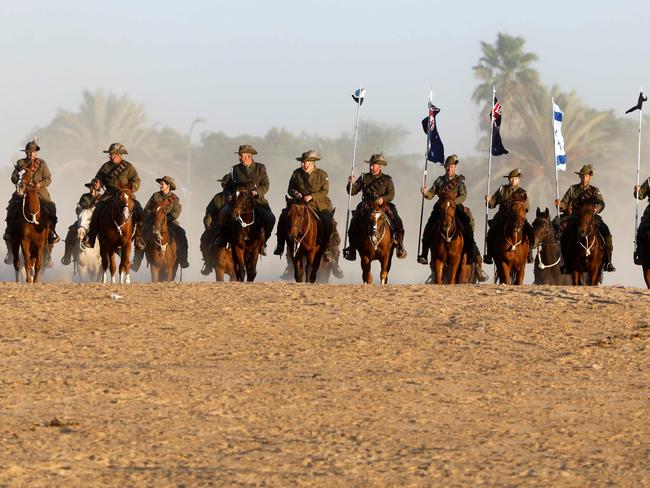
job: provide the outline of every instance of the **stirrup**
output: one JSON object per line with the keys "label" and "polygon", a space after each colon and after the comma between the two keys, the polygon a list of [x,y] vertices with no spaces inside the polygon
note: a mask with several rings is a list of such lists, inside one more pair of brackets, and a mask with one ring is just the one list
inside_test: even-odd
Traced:
{"label": "stirrup", "polygon": [[604,271],[609,272],[615,272],[616,270],[616,269],[612,263],[610,262],[604,266]]}
{"label": "stirrup", "polygon": [[281,256],[284,254],[284,249],[283,245],[281,248],[278,244],[273,252],[274,255]]}
{"label": "stirrup", "polygon": [[493,257],[488,254],[487,254],[483,256],[483,262],[486,264],[493,264]]}
{"label": "stirrup", "polygon": [[400,246],[399,245],[396,251],[396,257],[399,259],[404,259],[407,257],[407,253],[405,249],[404,249]]}

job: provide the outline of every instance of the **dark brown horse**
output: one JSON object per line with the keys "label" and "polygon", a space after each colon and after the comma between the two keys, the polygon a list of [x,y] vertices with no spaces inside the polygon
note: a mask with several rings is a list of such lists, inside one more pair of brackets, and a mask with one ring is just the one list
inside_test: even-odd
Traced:
{"label": "dark brown horse", "polygon": [[561,251],[559,239],[556,233],[555,226],[550,218],[550,213],[547,207],[544,212],[537,208],[536,213],[536,218],[532,224],[535,237],[534,247],[537,251],[534,267],[534,284],[539,285],[571,285],[571,279],[568,275],[562,274],[560,269],[561,257]]}
{"label": "dark brown horse", "polygon": [[642,219],[637,236],[637,246],[638,262],[642,267],[645,282],[648,289],[650,289],[650,222],[644,222]]}
{"label": "dark brown horse", "polygon": [[26,280],[28,283],[39,282],[44,256],[46,250],[49,233],[49,219],[47,213],[42,211],[42,207],[38,192],[39,188],[36,184],[31,182],[32,172],[27,169],[17,185],[17,193],[21,200],[22,216],[14,224],[11,243],[16,283],[20,278],[20,259],[19,250],[22,249]]}
{"label": "dark brown horse", "polygon": [[359,243],[358,251],[361,259],[362,275],[363,282],[367,284],[372,284],[371,264],[373,260],[379,261],[381,266],[381,270],[380,274],[381,284],[386,284],[391,265],[394,248],[392,229],[382,205],[376,203],[372,203],[366,214],[360,217],[358,229],[361,233],[357,240]]}
{"label": "dark brown horse", "polygon": [[235,191],[232,202],[230,240],[231,250],[235,271],[238,281],[254,281],[257,273],[256,268],[260,251],[265,241],[265,233],[262,223],[256,218],[254,197],[246,188],[240,188]]}
{"label": "dark brown horse", "polygon": [[321,262],[324,250],[318,241],[318,236],[319,230],[318,221],[313,213],[305,203],[290,203],[287,209],[287,220],[289,223],[289,228],[287,233],[288,253],[292,261],[294,272],[294,277],[296,282],[308,281],[313,284],[316,281],[317,275]]}
{"label": "dark brown horse", "polygon": [[489,252],[493,256],[497,272],[497,277],[501,284],[514,284],[519,285],[523,284],[529,247],[533,245],[532,239],[526,235],[525,228],[528,202],[526,192],[521,190],[514,193],[508,206],[504,208],[502,218],[495,220],[487,243]]}
{"label": "dark brown horse", "polygon": [[229,280],[232,281],[236,279],[236,273],[231,251],[229,248],[222,246],[214,246],[212,250],[215,275],[216,282],[220,282],[224,281],[225,275],[229,275]]}
{"label": "dark brown horse", "polygon": [[582,204],[577,211],[573,228],[567,226],[563,243],[564,256],[567,270],[571,275],[572,283],[577,286],[581,284],[581,273],[586,273],[586,284],[596,286],[600,283],[602,276],[602,270],[604,246],[597,230],[596,213],[596,203],[589,201]]}
{"label": "dark brown horse", "polygon": [[459,273],[463,259],[464,236],[459,227],[456,217],[456,208],[455,193],[441,193],[435,206],[436,222],[432,227],[429,242],[431,242],[431,270],[437,284],[442,285],[446,274],[450,284],[457,284],[459,280]]}
{"label": "dark brown horse", "polygon": [[156,209],[152,217],[145,222],[144,237],[146,245],[145,249],[145,253],[150,270],[152,282],[167,281],[174,281],[179,265],[177,258],[177,241],[169,229],[165,205],[161,204]]}
{"label": "dark brown horse", "polygon": [[120,188],[117,193],[109,198],[103,208],[98,223],[98,234],[103,272],[103,282],[107,284],[107,271],[110,265],[111,284],[116,282],[115,274],[116,270],[115,254],[120,250],[120,259],[118,283],[130,283],[130,264],[132,240],[135,228],[133,218],[134,202],[132,190],[126,188]]}

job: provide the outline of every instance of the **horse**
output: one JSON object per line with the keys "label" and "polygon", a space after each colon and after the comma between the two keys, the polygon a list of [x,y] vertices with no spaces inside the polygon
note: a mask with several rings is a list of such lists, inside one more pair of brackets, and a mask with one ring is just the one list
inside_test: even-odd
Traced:
{"label": "horse", "polygon": [[393,253],[395,247],[393,241],[393,231],[384,210],[383,205],[373,202],[365,215],[359,217],[359,224],[358,229],[362,232],[357,240],[359,243],[358,249],[361,262],[363,284],[372,284],[373,280],[371,272],[371,264],[373,260],[379,261],[381,266],[381,270],[380,274],[381,284],[386,284],[388,279],[388,275],[392,262]]}
{"label": "horse", "polygon": [[126,284],[130,283],[130,264],[132,240],[135,229],[133,217],[134,205],[133,192],[128,188],[119,188],[116,194],[112,195],[106,202],[99,217],[98,226],[98,235],[103,273],[102,283],[107,283],[107,274],[110,266],[111,283],[116,283],[115,274],[116,270],[115,255],[120,249],[119,275],[117,282]]}
{"label": "horse", "polygon": [[563,248],[566,267],[571,274],[572,284],[576,286],[581,284],[581,273],[586,273],[586,284],[597,286],[602,278],[602,268],[604,253],[604,245],[597,230],[596,213],[596,204],[592,201],[586,201],[578,208],[574,228],[568,228],[563,237]]}
{"label": "horse", "polygon": [[514,193],[508,206],[504,209],[502,218],[494,221],[487,244],[491,255],[493,256],[497,273],[495,277],[502,284],[511,284],[514,280],[514,284],[519,285],[523,284],[529,248],[533,244],[525,232],[525,228],[527,208],[527,196],[524,190],[519,189]]}
{"label": "horse", "polygon": [[435,207],[436,218],[435,223],[432,227],[430,239],[431,245],[426,251],[431,253],[430,269],[437,285],[442,285],[446,274],[448,279],[447,283],[454,284],[459,283],[459,273],[463,256],[464,237],[456,220],[456,206],[455,195],[451,193],[441,193]]}
{"label": "horse", "polygon": [[22,218],[14,221],[11,244],[16,283],[20,281],[20,262],[19,249],[22,249],[25,272],[25,280],[29,283],[39,282],[45,252],[48,244],[49,230],[49,217],[46,212],[41,211],[42,207],[38,192],[39,190],[36,184],[31,182],[32,172],[26,169],[17,184],[17,195],[22,198]]}
{"label": "horse", "polygon": [[75,274],[79,276],[80,281],[89,281],[94,282],[99,280],[102,272],[99,246],[90,247],[83,244],[83,241],[88,232],[94,208],[90,208],[81,210],[78,216],[77,223],[77,237],[73,251],[73,255]]}
{"label": "horse", "polygon": [[145,255],[150,269],[152,282],[156,282],[165,281],[170,282],[175,280],[176,275],[179,265],[177,257],[177,241],[175,237],[169,229],[165,205],[161,204],[156,207],[151,218],[147,219],[144,230],[145,250]]}
{"label": "horse", "polygon": [[294,277],[296,282],[301,282],[305,279],[312,283],[316,282],[318,272],[324,251],[324,247],[319,243],[318,236],[319,232],[318,221],[312,211],[306,204],[302,203],[293,202],[288,204],[287,213],[289,228],[287,234],[288,253],[292,261],[294,272]]}
{"label": "horse", "polygon": [[215,277],[217,282],[223,282],[226,274],[231,282],[236,279],[236,275],[234,263],[231,250],[223,246],[215,246],[213,249],[213,253]]}
{"label": "horse", "polygon": [[642,219],[637,236],[637,252],[638,258],[635,262],[641,265],[642,267],[644,278],[647,288],[650,289],[650,226],[650,222],[645,222]]}
{"label": "horse", "polygon": [[244,188],[238,188],[232,196],[233,200],[231,210],[231,226],[229,239],[234,267],[237,280],[241,282],[245,279],[250,282],[254,281],[257,273],[256,268],[260,251],[265,241],[265,233],[262,223],[256,218],[254,198],[250,191]]}
{"label": "horse", "polygon": [[536,218],[532,223],[535,239],[533,248],[537,250],[534,266],[534,285],[571,285],[571,280],[569,276],[561,273],[560,264],[562,255],[558,235],[557,237],[555,226],[551,220],[548,207],[542,212],[538,206],[536,213]]}

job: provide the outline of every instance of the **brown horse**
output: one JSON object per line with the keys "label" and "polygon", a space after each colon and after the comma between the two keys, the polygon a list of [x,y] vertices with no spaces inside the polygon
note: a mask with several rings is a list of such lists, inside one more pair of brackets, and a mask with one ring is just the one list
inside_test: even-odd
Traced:
{"label": "brown horse", "polygon": [[231,251],[230,249],[223,246],[215,246],[212,251],[213,255],[215,276],[217,282],[223,282],[226,274],[231,282],[236,279],[236,275],[234,263]]}
{"label": "brown horse", "polygon": [[366,214],[360,217],[358,228],[361,232],[357,240],[359,243],[358,249],[361,260],[362,274],[362,279],[365,284],[372,284],[371,264],[373,260],[379,261],[381,266],[381,270],[380,274],[381,284],[386,284],[391,265],[394,248],[392,229],[382,205],[376,203],[372,203]]}
{"label": "brown horse", "polygon": [[532,223],[535,239],[533,248],[537,250],[534,267],[534,285],[571,285],[571,280],[569,276],[561,273],[560,267],[561,259],[561,252],[559,239],[557,236],[555,226],[550,218],[550,213],[548,207],[543,212],[538,207],[536,211],[536,218]]}
{"label": "brown horse", "polygon": [[596,214],[596,203],[589,201],[582,204],[577,211],[574,228],[568,227],[563,238],[563,250],[567,270],[571,275],[573,286],[581,285],[581,273],[587,273],[586,284],[596,286],[601,282],[604,246],[597,229]]}
{"label": "brown horse", "polygon": [[235,191],[232,204],[230,240],[231,250],[235,271],[238,281],[254,281],[257,273],[256,268],[260,251],[265,241],[265,233],[262,223],[256,218],[254,198],[250,191],[244,188],[240,188]]}
{"label": "brown horse", "polygon": [[430,266],[437,285],[443,285],[445,274],[449,279],[448,283],[456,285],[459,281],[459,272],[463,256],[464,237],[456,220],[456,206],[455,195],[450,193],[441,193],[435,207],[436,217],[436,222],[431,229],[432,234],[430,239],[431,245],[431,261]]}
{"label": "brown horse", "polygon": [[510,205],[504,209],[502,218],[495,220],[487,243],[489,252],[493,256],[497,272],[497,277],[501,284],[514,284],[519,285],[523,284],[529,248],[533,245],[532,238],[526,234],[525,229],[528,202],[526,192],[522,190],[515,192],[511,198]]}
{"label": "brown horse", "polygon": [[287,233],[288,251],[291,258],[294,270],[294,277],[296,282],[302,282],[304,278],[313,284],[316,280],[324,250],[318,241],[318,220],[306,204],[300,203],[290,203],[287,209],[287,215],[289,224],[289,228]]}
{"label": "brown horse", "polygon": [[637,235],[637,249],[638,259],[637,261],[642,267],[645,282],[648,289],[650,289],[650,223],[642,220]]}
{"label": "brown horse", "polygon": [[98,234],[103,272],[103,283],[107,283],[107,271],[110,264],[111,284],[116,282],[115,275],[116,269],[115,254],[120,250],[121,259],[119,269],[118,283],[130,283],[130,264],[132,240],[135,228],[133,218],[134,202],[132,190],[125,188],[120,188],[117,193],[109,198],[103,208],[98,223]]}
{"label": "brown horse", "polygon": [[145,255],[150,268],[152,282],[166,281],[169,282],[175,279],[179,264],[177,258],[177,240],[172,234],[169,229],[165,205],[160,204],[155,210],[155,214],[145,223],[144,233],[144,237],[146,245],[145,250]]}
{"label": "brown horse", "polygon": [[20,278],[20,263],[19,248],[22,249],[26,279],[27,283],[39,282],[43,261],[49,234],[49,219],[47,214],[41,211],[42,206],[39,198],[37,185],[31,182],[32,171],[26,170],[17,186],[17,195],[22,198],[22,218],[15,222],[11,242],[16,283]]}

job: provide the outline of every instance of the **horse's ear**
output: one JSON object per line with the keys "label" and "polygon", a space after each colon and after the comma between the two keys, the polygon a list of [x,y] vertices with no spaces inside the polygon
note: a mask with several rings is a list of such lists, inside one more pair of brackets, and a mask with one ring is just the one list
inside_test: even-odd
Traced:
{"label": "horse's ear", "polygon": [[545,213],[545,215],[547,218],[550,214],[550,212],[547,206],[545,209],[544,215]]}
{"label": "horse's ear", "polygon": [[536,215],[538,218],[541,217],[542,213],[539,207],[537,207],[536,210]]}

